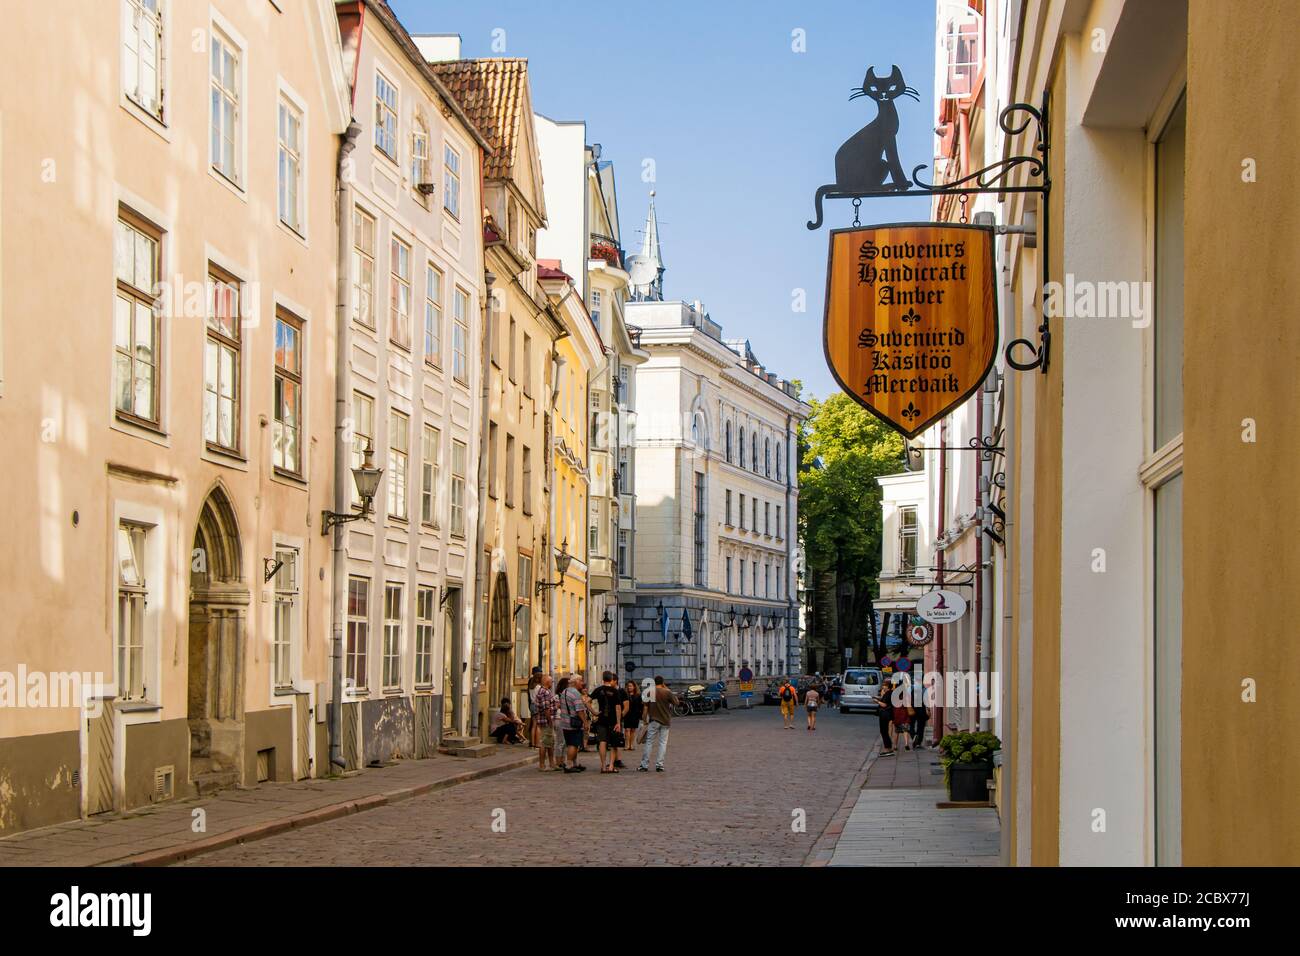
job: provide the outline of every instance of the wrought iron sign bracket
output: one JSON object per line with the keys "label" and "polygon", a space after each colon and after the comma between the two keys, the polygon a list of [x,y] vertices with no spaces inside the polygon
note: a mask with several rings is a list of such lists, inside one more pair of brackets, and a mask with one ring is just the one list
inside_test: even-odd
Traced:
{"label": "wrought iron sign bracket", "polygon": [[[927,164],[914,166],[910,182],[898,167],[896,142],[892,141],[885,146],[886,156],[893,159],[894,172],[883,171],[876,177],[880,182],[867,186],[837,182],[818,187],[814,198],[816,218],[807,222],[807,229],[815,230],[823,226],[823,201],[827,199],[851,199],[855,210],[854,227],[861,225],[856,214],[863,200],[888,197],[957,195],[961,197],[982,194],[1035,193],[1042,197],[1041,268],[1043,301],[1037,344],[1026,338],[1017,338],[1007,343],[1004,353],[1007,364],[1018,371],[1048,371],[1051,337],[1046,307],[1047,287],[1049,277],[1050,203],[1048,98],[1045,94],[1039,108],[1023,102],[1010,104],[1001,111],[998,122],[1002,131],[1009,136],[1021,135],[1032,122],[1035,126],[1035,145],[1031,154],[1006,157],[951,183],[937,184],[923,182],[918,176]],[[1007,177],[1022,166],[1035,183],[1020,185],[1006,183]],[[891,99],[877,102],[882,113],[892,116],[897,129],[897,112]],[[1014,356],[1018,348],[1029,349],[1030,357],[1023,361]],[[847,178],[837,167],[838,179]],[[840,152],[850,148],[851,139]]]}

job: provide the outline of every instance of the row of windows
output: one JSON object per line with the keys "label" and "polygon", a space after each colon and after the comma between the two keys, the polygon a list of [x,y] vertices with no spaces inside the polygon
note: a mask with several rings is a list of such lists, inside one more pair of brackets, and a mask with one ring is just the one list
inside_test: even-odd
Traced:
{"label": "row of windows", "polygon": [[[380,71],[376,69],[374,107],[374,145],[377,152],[400,167],[400,95],[397,85]],[[427,124],[416,110],[410,131],[409,172],[411,186],[422,199],[432,191],[434,184],[430,153],[431,138]],[[461,200],[461,155],[449,142],[443,145],[443,208],[459,221]]]}
{"label": "row of windows", "polygon": [[[766,598],[783,599],[785,595],[784,561],[761,561],[756,557],[736,557],[729,555],[725,557],[725,589],[728,594]],[[738,562],[738,577],[733,577]]]}
{"label": "row of windows", "polygon": [[[732,519],[737,516],[739,529],[760,533],[759,508],[760,502],[757,497],[749,497],[747,510],[747,497],[743,492],[738,495],[739,504],[738,511],[733,514],[733,492],[729,488],[725,493],[725,526],[736,527],[737,521]],[[778,504],[774,505],[770,502],[762,502],[762,534],[781,540],[785,537],[782,522],[782,506]],[[773,522],[773,510],[776,516]]]}
{"label": "row of windows", "polygon": [[[520,356],[520,334],[516,318],[510,316],[507,329],[507,352],[505,368],[510,384],[520,384],[520,369],[522,365],[522,389],[525,397],[531,397],[534,393],[533,345],[531,335],[526,332],[522,333],[522,356]],[[497,368],[502,368],[502,358],[500,344],[501,331],[497,331],[490,344],[490,359]]]}
{"label": "row of windows", "polygon": [[[452,439],[449,482],[443,495],[442,450],[441,429],[426,423],[421,429],[419,451],[420,474],[417,492],[420,523],[433,528],[441,528],[443,500],[447,502],[450,534],[457,537],[465,537],[467,489],[468,445],[461,440]],[[396,409],[388,411],[388,453],[383,480],[386,484],[387,513],[392,518],[405,521],[410,519],[409,473],[411,458],[411,435],[410,416]],[[373,397],[354,391],[352,413],[352,468],[360,468],[367,450],[373,450],[375,441],[375,403]],[[355,487],[352,492],[355,503],[357,494]]]}
{"label": "row of windows", "polygon": [[[243,166],[247,108],[245,52],[233,36],[213,22],[208,32],[209,72],[209,167],[242,191],[247,181]],[[126,97],[159,123],[166,122],[165,101],[166,89],[164,63],[167,48],[166,23],[161,0],[121,0],[123,17],[122,88]],[[281,91],[277,106],[277,205],[279,220],[300,235],[305,234],[303,195],[305,110],[295,100]]]}
{"label": "row of windows", "polygon": [[[504,459],[504,502],[506,507],[513,508],[516,502],[516,437],[508,433],[505,438]],[[498,483],[499,459],[499,427],[497,423],[489,423],[488,463],[488,495],[494,499],[500,497],[501,488]],[[521,505],[524,514],[531,515],[533,511],[533,472],[532,449],[526,445],[521,445],[521,467],[522,487]]]}
{"label": "row of windows", "polygon": [[[443,367],[443,326],[445,287],[444,273],[431,261],[424,261],[417,301],[415,263],[412,246],[395,234],[390,234],[389,241],[388,337],[391,344],[408,353],[412,351],[412,332],[417,307],[422,335],[420,350],[425,363],[436,370]],[[376,329],[376,259],[377,225],[374,217],[358,207],[354,209],[352,269],[354,287],[353,319],[371,330]],[[457,285],[451,291],[451,374],[458,383],[467,384],[469,380],[469,293]]]}
{"label": "row of windows", "polygon": [[[146,624],[146,612],[151,596],[149,573],[153,549],[165,546],[156,526],[141,521],[123,520],[118,524],[115,545],[117,569],[117,604],[115,664],[119,698],[129,700],[159,700],[159,695],[148,684],[148,661],[156,645]],[[302,632],[301,554],[298,548],[278,544],[275,549],[274,602],[272,621],[272,680],[276,688],[290,687],[296,679]]]}
{"label": "row of windows", "polygon": [[[784,468],[784,456],[782,444],[779,440],[773,450],[773,443],[770,437],[762,438],[761,458],[759,435],[756,429],[747,431],[743,426],[738,428],[735,433],[736,440],[733,444],[733,426],[731,420],[724,423],[724,443],[727,462],[751,470],[755,473],[779,481],[783,480]],[[747,434],[749,455],[747,456]],[[775,463],[775,474],[772,470]]]}
{"label": "row of windows", "polygon": [[[161,232],[124,209],[116,225],[114,259],[116,286],[114,305],[114,402],[118,418],[161,431],[163,331],[163,298],[159,278],[163,273]],[[244,350],[245,307],[242,282],[211,263],[206,285],[202,407],[202,435],[208,449],[239,455],[243,452]],[[304,322],[282,309],[277,309],[274,326],[272,445],[273,465],[278,471],[297,476],[302,475],[303,351]]]}
{"label": "row of windows", "polygon": [[[244,152],[248,98],[244,85],[247,74],[246,53],[234,36],[213,22],[209,31],[209,166],[237,188],[245,187]],[[162,0],[121,0],[123,17],[122,88],[126,97],[159,123],[167,122],[165,64],[168,39]],[[277,110],[278,211],[280,220],[300,234],[304,234],[303,181],[305,112],[301,105],[281,92]],[[399,89],[383,72],[375,70],[374,144],[377,152],[399,166]],[[433,190],[429,128],[418,114],[413,119],[410,137],[410,184],[422,201]],[[461,200],[461,154],[451,143],[443,144],[443,209],[459,220]]]}
{"label": "row of windows", "polygon": [[[345,651],[345,679],[353,691],[364,691],[369,688],[371,628],[373,610],[380,610],[381,644],[381,685],[384,690],[397,690],[402,687],[404,662],[407,645],[406,585],[385,581],[380,608],[372,608],[372,580],[366,577],[352,576],[348,582],[347,615]],[[434,676],[435,614],[439,605],[437,588],[418,585],[415,589],[413,677],[415,687],[432,687]]]}

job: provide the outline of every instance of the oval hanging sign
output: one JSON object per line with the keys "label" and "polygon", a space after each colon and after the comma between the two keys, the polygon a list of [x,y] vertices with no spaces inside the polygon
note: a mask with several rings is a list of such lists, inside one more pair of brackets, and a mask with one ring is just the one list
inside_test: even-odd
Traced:
{"label": "oval hanging sign", "polygon": [[923,647],[932,641],[934,636],[933,624],[915,619],[908,629],[907,634],[908,643],[914,647]]}
{"label": "oval hanging sign", "polygon": [[998,327],[992,227],[944,223],[903,223],[836,230],[831,232],[824,330],[825,357],[839,385],[846,393],[907,438],[913,438],[964,401],[979,388],[993,364],[997,349]]}
{"label": "oval hanging sign", "polygon": [[944,624],[957,621],[965,614],[967,607],[965,599],[955,591],[941,590],[929,592],[917,599],[916,614],[926,621],[938,624]]}

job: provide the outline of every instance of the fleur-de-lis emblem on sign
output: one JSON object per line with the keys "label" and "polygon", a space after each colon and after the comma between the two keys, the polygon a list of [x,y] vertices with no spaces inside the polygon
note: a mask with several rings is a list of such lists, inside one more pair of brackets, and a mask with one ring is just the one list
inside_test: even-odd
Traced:
{"label": "fleur-de-lis emblem on sign", "polygon": [[900,319],[906,324],[913,325],[921,320],[921,316],[913,309],[909,308],[908,312],[903,315]]}
{"label": "fleur-de-lis emblem on sign", "polygon": [[908,406],[904,409],[901,412],[902,417],[910,422],[913,419],[919,416],[920,412],[910,400]]}

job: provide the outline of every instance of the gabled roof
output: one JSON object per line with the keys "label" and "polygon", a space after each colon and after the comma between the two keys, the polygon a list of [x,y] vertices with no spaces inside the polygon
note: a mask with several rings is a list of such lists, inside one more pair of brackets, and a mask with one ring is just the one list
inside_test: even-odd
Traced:
{"label": "gabled roof", "polygon": [[460,104],[476,126],[482,131],[493,149],[485,163],[484,175],[486,179],[509,178],[513,176],[518,149],[525,135],[521,128],[524,116],[529,117],[527,60],[522,58],[483,58],[430,63],[430,67]]}

